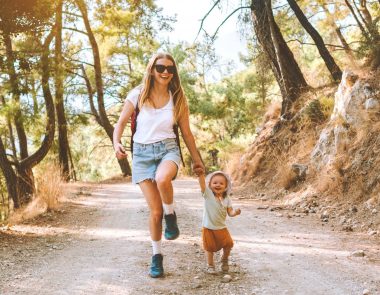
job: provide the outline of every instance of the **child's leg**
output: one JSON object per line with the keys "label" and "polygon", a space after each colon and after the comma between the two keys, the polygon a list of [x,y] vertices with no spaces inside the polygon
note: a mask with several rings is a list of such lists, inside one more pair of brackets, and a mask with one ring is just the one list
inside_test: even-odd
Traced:
{"label": "child's leg", "polygon": [[216,272],[214,262],[214,252],[206,251],[207,261],[207,268],[206,272],[213,275],[217,273]]}
{"label": "child's leg", "polygon": [[230,247],[226,247],[224,248],[223,249],[223,254],[221,260],[221,268],[224,273],[227,273],[229,271],[229,267],[228,260],[231,250],[231,248]]}
{"label": "child's leg", "polygon": [[228,261],[229,256],[231,251],[231,248],[227,247],[223,248],[223,254],[221,260],[224,261]]}
{"label": "child's leg", "polygon": [[214,266],[214,254],[213,252],[205,251],[206,252],[207,260],[207,264],[210,266]]}

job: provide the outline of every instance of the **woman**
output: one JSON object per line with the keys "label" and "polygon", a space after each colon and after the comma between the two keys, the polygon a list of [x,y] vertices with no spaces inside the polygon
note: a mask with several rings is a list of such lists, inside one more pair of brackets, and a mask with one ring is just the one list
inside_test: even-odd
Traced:
{"label": "woman", "polygon": [[136,122],[137,126],[135,134],[133,135],[132,182],[138,184],[146,199],[150,212],[149,223],[153,252],[152,261],[149,273],[152,278],[162,277],[164,272],[162,262],[163,258],[161,250],[162,222],[163,213],[165,220],[165,239],[175,240],[179,235],[179,230],[177,224],[177,219],[173,203],[173,190],[172,181],[177,175],[181,160],[180,151],[173,128],[176,123],[179,127],[185,143],[191,155],[193,162],[193,172],[198,175],[204,174],[204,166],[196,147],[194,138],[190,129],[188,104],[181,84],[176,64],[172,56],[166,53],[160,53],[153,56],[148,64],[142,85],[132,90],[128,95],[119,119],[115,127],[113,137],[114,149],[118,160],[127,157],[124,149],[120,141],[125,126],[135,110],[139,110]]}

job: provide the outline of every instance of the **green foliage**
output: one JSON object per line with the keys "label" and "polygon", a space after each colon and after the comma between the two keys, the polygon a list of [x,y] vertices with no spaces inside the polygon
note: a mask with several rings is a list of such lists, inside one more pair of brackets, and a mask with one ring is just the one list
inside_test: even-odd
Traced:
{"label": "green foliage", "polygon": [[[152,0],[137,1],[131,0],[98,0],[87,2],[93,28],[100,49],[107,113],[112,124],[116,121],[123,101],[130,90],[141,82],[148,60],[159,48],[170,52],[177,61],[182,84],[189,102],[192,128],[207,166],[210,170],[222,168],[231,155],[244,149],[254,139],[255,131],[268,104],[280,95],[267,58],[254,38],[248,41],[248,56],[241,56],[248,68],[234,76],[219,65],[219,59],[210,40],[194,44],[162,42],[157,37],[161,30],[171,30],[174,19],[163,15],[161,11]],[[41,88],[40,58],[42,41],[47,37],[43,28],[53,22],[56,2],[45,0],[0,0],[0,34],[6,29],[12,36],[16,73],[20,84],[16,94],[21,98],[20,104],[13,103],[4,45],[0,40],[0,93],[5,99],[7,105],[0,107],[0,132],[7,148],[11,147],[7,118],[14,119],[17,107],[21,107],[23,124],[26,128],[30,153],[39,146],[45,130],[45,109]],[[86,62],[86,72],[94,89],[95,80],[88,40],[76,31],[66,29],[69,27],[84,31],[81,18],[76,16],[77,10],[74,1],[64,1],[64,10],[74,14],[64,14],[63,65],[65,72],[65,104],[72,155],[78,178],[84,180],[99,180],[120,172],[108,138],[89,113],[88,94],[79,65]],[[357,27],[351,26],[354,22],[350,11],[343,2],[328,3],[323,0],[306,1],[301,0],[297,2],[305,14],[327,43],[339,46],[340,42],[336,34],[334,24],[339,27],[353,50],[357,50],[360,57],[368,56],[378,48],[375,38],[366,39]],[[273,1],[275,19],[308,81],[316,86],[329,81],[326,68],[310,38],[287,5],[281,1]],[[321,97],[306,107],[306,117],[316,122],[328,117],[333,110],[334,100],[330,97]],[[370,36],[376,36],[379,27],[380,11],[378,1],[373,1],[367,4],[373,20],[370,30]],[[345,54],[340,48],[331,46],[330,50],[339,63],[343,63]],[[214,72],[222,72],[223,79],[211,83],[206,79]],[[48,159],[57,158],[57,146],[54,142]],[[242,17],[243,21],[250,22],[251,16],[248,8]],[[54,79],[53,45],[51,51],[51,75]],[[186,162],[190,165],[190,157],[184,147]],[[212,150],[218,150],[216,163],[212,154]],[[322,7],[327,7],[330,13],[324,11]],[[51,84],[54,96],[53,78]],[[96,105],[96,92],[94,98]]]}
{"label": "green foliage", "polygon": [[50,19],[53,14],[54,8],[54,2],[47,0],[0,0],[0,31],[5,32],[12,34],[19,34],[19,33],[38,29],[44,26],[48,23]]}
{"label": "green foliage", "polygon": [[99,1],[96,11],[96,16],[100,24],[95,30],[101,39],[100,47],[103,57],[103,67],[104,81],[106,81],[105,87],[114,99],[123,100],[128,92],[130,90],[138,85],[141,81],[149,58],[160,46],[155,39],[158,30],[157,26],[167,30],[170,29],[170,19],[165,19],[152,1],[139,1],[138,6],[136,1],[127,1],[115,0],[111,2]]}
{"label": "green foliage", "polygon": [[105,134],[103,129],[91,119],[87,119],[88,125],[78,125],[70,130],[70,134],[71,152],[75,169],[78,179],[86,181],[98,181],[120,173],[120,168],[119,168],[109,139]]}
{"label": "green foliage", "polygon": [[325,116],[323,112],[322,111],[321,105],[319,100],[315,99],[308,104],[305,110],[305,113],[312,122],[317,123],[323,121],[325,118]]}

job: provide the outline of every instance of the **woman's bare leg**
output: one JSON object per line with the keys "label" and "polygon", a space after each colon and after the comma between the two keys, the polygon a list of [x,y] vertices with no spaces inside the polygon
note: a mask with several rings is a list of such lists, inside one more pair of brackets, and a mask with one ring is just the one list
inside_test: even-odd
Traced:
{"label": "woman's bare leg", "polygon": [[162,222],[163,213],[162,204],[161,198],[155,182],[151,180],[145,180],[139,184],[142,191],[148,204],[150,211],[149,224],[152,243],[153,252],[152,261],[149,271],[149,275],[153,278],[163,277],[164,273],[163,262],[163,257],[161,251]]}
{"label": "woman's bare leg", "polygon": [[176,239],[179,235],[179,231],[177,223],[177,218],[174,210],[173,197],[173,191],[172,180],[176,174],[178,167],[173,161],[167,160],[160,163],[156,173],[156,179],[157,187],[160,193],[163,204],[165,223],[165,239],[170,240]]}
{"label": "woman's bare leg", "polygon": [[157,169],[156,176],[155,181],[156,179],[157,186],[163,203],[166,204],[172,204],[173,202],[173,189],[172,180],[175,176],[177,172],[178,168],[176,164],[173,161],[167,160],[161,163]]}
{"label": "woman's bare leg", "polygon": [[138,184],[140,187],[143,193],[149,208],[150,212],[149,222],[150,234],[153,241],[157,241],[161,240],[162,232],[162,220],[163,214],[162,203],[159,191],[158,192],[157,186],[155,182],[150,180],[146,180]]}

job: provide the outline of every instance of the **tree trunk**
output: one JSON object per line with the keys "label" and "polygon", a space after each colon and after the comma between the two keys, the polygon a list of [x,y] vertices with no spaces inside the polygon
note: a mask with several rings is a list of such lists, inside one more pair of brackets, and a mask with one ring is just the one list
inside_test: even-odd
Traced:
{"label": "tree trunk", "polygon": [[95,106],[94,101],[93,95],[94,91],[91,84],[90,80],[82,63],[80,66],[83,74],[83,78],[85,81],[86,86],[89,97],[90,110],[98,124],[103,127],[102,122]]}
{"label": "tree trunk", "polygon": [[17,191],[18,185],[18,179],[6,155],[6,150],[2,141],[1,136],[0,139],[0,168],[2,171],[5,178],[6,185],[8,194],[8,199],[12,199],[14,204],[15,209],[20,207],[20,202],[19,195]]}
{"label": "tree trunk", "polygon": [[[364,23],[366,24],[367,28],[371,35],[374,41],[373,42],[375,45],[375,47],[380,45],[378,44],[380,41],[380,36],[377,24],[378,20],[374,22],[370,13],[367,7],[367,1],[365,0],[360,0],[360,11],[362,11],[363,15]],[[379,49],[375,49],[373,53],[377,54]]]}
{"label": "tree trunk", "polygon": [[371,42],[371,40],[367,32],[359,20],[352,6],[348,1],[349,0],[345,0],[345,2],[347,6],[351,12],[358,25],[364,36],[367,42]]}
{"label": "tree trunk", "polygon": [[349,46],[349,45],[343,35],[339,27],[337,26],[335,26],[335,29],[334,29],[344,49],[344,50],[348,56],[349,55],[352,59],[354,56],[352,50]]}
{"label": "tree trunk", "polygon": [[72,157],[71,151],[69,148],[68,152],[69,150],[69,158],[71,166],[70,173],[70,178],[74,180],[75,181],[77,181],[77,178],[75,168]]}
{"label": "tree trunk", "polygon": [[53,30],[48,36],[43,46],[43,51],[41,59],[42,75],[42,80],[41,78],[43,94],[45,102],[47,118],[46,124],[45,135],[39,148],[32,154],[18,163],[16,163],[16,167],[18,178],[18,194],[21,205],[29,202],[32,195],[35,191],[35,185],[32,170],[33,167],[43,160],[50,148],[54,139],[55,125],[55,118],[53,97],[52,96],[49,85],[49,46],[54,36]]}
{"label": "tree trunk", "polygon": [[12,45],[12,41],[9,32],[3,31],[4,42],[6,50],[7,63],[7,67],[12,93],[15,109],[14,121],[16,128],[19,144],[19,148],[21,159],[27,158],[28,154],[27,143],[27,139],[25,131],[23,124],[23,117],[21,112],[20,103],[20,94],[18,78],[15,68],[14,64],[15,60],[14,59],[14,55]]}
{"label": "tree trunk", "polygon": [[54,30],[48,36],[45,41],[43,45],[43,51],[41,59],[42,77],[41,81],[42,85],[43,94],[45,102],[47,119],[46,118],[45,134],[40,146],[34,153],[27,158],[20,161],[20,166],[24,169],[28,168],[32,168],[40,162],[45,157],[49,150],[51,146],[54,139],[55,127],[55,118],[54,103],[52,94],[49,85],[50,72],[49,61],[49,46],[54,36]]}
{"label": "tree trunk", "polygon": [[327,5],[322,5],[322,7],[326,14],[330,25],[334,30],[344,49],[344,50],[349,57],[353,59],[354,59],[354,56],[351,48],[350,48],[348,43],[342,33],[341,30],[336,23],[336,21],[334,15],[330,13],[330,12],[326,6]]}
{"label": "tree trunk", "polygon": [[356,9],[357,13],[359,16],[361,20],[364,24],[368,31],[370,31],[369,26],[369,25],[366,21],[366,20],[363,16],[360,9],[358,7],[355,1],[356,0],[351,1],[353,2],[354,6]]}
{"label": "tree trunk", "polygon": [[291,115],[290,110],[292,104],[298,97],[302,90],[308,86],[304,77],[295,59],[293,54],[287,45],[273,17],[270,0],[266,3],[264,2],[268,0],[252,0],[251,5],[251,11],[254,24],[254,27],[257,38],[270,63],[271,68],[279,85],[283,99],[281,113],[283,117],[287,117]]}
{"label": "tree trunk", "polygon": [[[99,50],[97,42],[91,28],[90,23],[88,18],[87,9],[85,4],[83,0],[75,0],[82,15],[91,46],[94,60],[95,80],[97,96],[98,108],[98,112],[101,125],[104,129],[111,142],[113,141],[113,134],[114,128],[111,124],[107,116],[104,104],[104,96],[102,74],[100,58]],[[131,175],[131,168],[129,163],[127,159],[118,160],[119,165],[122,171],[123,175]]]}
{"label": "tree trunk", "polygon": [[366,22],[369,26],[372,26],[373,22],[372,17],[367,7],[367,1],[365,0],[360,0],[360,8],[363,13],[364,18]]}
{"label": "tree trunk", "polygon": [[70,181],[69,155],[68,157],[69,144],[67,132],[67,123],[65,115],[65,111],[63,97],[64,92],[63,87],[63,78],[64,72],[63,68],[62,47],[62,0],[60,0],[57,5],[56,14],[56,25],[55,48],[55,92],[55,107],[57,116],[58,130],[58,138],[59,160],[62,178],[66,181]]}
{"label": "tree trunk", "polygon": [[314,41],[317,47],[319,52],[325,63],[332,76],[335,81],[340,81],[342,76],[342,72],[341,70],[327,49],[324,42],[322,38],[318,32],[311,24],[306,17],[298,5],[295,0],[287,0],[290,6],[294,12],[298,20]]}
{"label": "tree trunk", "polygon": [[[3,31],[4,41],[6,51],[7,63],[7,67],[12,93],[13,102],[15,107],[14,122],[16,129],[19,145],[20,156],[21,160],[28,158],[28,149],[27,138],[23,123],[23,118],[20,105],[21,105],[20,98],[19,81],[14,64],[15,62],[10,33]],[[31,168],[26,167],[22,171],[18,171],[15,173],[17,180],[15,183],[12,175],[10,180],[12,185],[17,184],[16,190],[18,206],[29,202],[34,192],[33,172],[32,172]],[[5,171],[9,176],[9,171]],[[33,186],[29,185],[33,183]]]}
{"label": "tree trunk", "polygon": [[[13,129],[10,116],[8,115],[10,114],[6,114],[6,118],[8,127],[9,134],[9,138],[12,149],[12,152],[14,159],[17,159],[17,152],[14,135],[13,134]],[[0,95],[0,100],[3,106],[6,107],[6,102],[4,96]]]}

